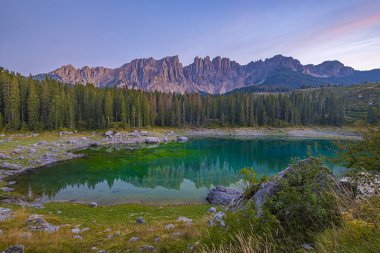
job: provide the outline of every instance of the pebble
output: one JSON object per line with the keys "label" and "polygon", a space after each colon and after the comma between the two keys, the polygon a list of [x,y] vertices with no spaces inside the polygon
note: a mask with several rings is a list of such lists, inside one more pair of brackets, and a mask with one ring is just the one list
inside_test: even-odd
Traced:
{"label": "pebble", "polygon": [[135,242],[139,240],[139,237],[131,237],[129,240],[129,242]]}
{"label": "pebble", "polygon": [[175,225],[173,224],[169,224],[165,226],[166,227],[164,228],[169,230],[170,229],[174,229],[175,227]]}
{"label": "pebble", "polygon": [[137,218],[136,222],[139,224],[144,224],[145,222],[146,221],[142,218],[141,217]]}
{"label": "pebble", "polygon": [[209,208],[208,212],[213,213],[217,212],[216,211],[216,208],[214,207],[210,207],[212,208]]}

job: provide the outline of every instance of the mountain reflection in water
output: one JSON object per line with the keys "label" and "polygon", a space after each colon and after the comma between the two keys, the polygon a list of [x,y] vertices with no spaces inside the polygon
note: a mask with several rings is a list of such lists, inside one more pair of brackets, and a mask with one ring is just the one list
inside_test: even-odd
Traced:
{"label": "mountain reflection in water", "polygon": [[[174,202],[178,203],[187,202],[203,202],[206,195],[207,190],[216,185],[223,185],[228,186],[236,184],[240,179],[240,169],[247,167],[253,167],[260,177],[264,175],[270,176],[284,169],[290,163],[293,158],[303,158],[307,156],[307,146],[318,150],[318,154],[330,157],[334,155],[334,145],[328,140],[273,138],[260,138],[252,140],[244,139],[229,139],[208,138],[204,139],[195,139],[185,143],[174,143],[162,144],[158,147],[142,146],[130,151],[126,146],[120,145],[87,149],[80,152],[88,155],[85,157],[68,161],[45,167],[35,171],[18,176],[14,179],[18,182],[17,189],[32,197],[41,197],[45,200],[75,200],[87,202],[92,201],[108,204],[127,202]],[[343,168],[328,163],[335,173],[339,173]]]}

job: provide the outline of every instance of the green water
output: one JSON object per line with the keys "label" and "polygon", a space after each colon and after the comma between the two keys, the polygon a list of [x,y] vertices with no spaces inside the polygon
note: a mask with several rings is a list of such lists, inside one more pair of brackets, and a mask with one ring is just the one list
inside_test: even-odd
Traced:
{"label": "green water", "polygon": [[[126,146],[121,145],[87,149],[80,152],[88,156],[48,166],[19,176],[15,178],[17,190],[23,192],[33,198],[40,197],[43,201],[54,200],[69,200],[85,202],[95,201],[101,204],[112,204],[130,202],[157,203],[161,204],[170,203],[204,203],[208,189],[218,185],[238,187],[241,179],[239,172],[242,167],[253,167],[259,176],[269,176],[277,173],[285,168],[295,158],[307,158],[307,146],[318,147],[318,153],[330,157],[334,155],[334,145],[328,140],[273,138],[261,138],[252,140],[207,138],[205,139],[194,139],[185,143],[171,143],[152,146],[142,146],[134,150],[128,150]],[[335,173],[339,173],[343,168],[331,164],[327,164]]]}

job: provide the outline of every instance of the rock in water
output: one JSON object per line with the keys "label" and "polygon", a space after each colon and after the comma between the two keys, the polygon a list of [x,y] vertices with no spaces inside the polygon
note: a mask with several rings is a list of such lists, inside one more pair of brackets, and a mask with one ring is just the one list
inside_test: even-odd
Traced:
{"label": "rock in water", "polygon": [[26,222],[28,226],[29,229],[36,231],[36,230],[40,230],[48,232],[53,232],[58,230],[60,228],[57,226],[55,226],[45,221],[43,216],[34,214],[35,215],[31,215]]}
{"label": "rock in water", "polygon": [[15,245],[13,246],[8,248],[3,251],[2,253],[24,253],[24,245]]}
{"label": "rock in water", "polygon": [[242,192],[239,191],[235,189],[229,188],[222,186],[217,186],[208,192],[207,198],[206,198],[210,204],[217,205],[227,205],[231,203],[234,199],[239,197],[243,195]]}

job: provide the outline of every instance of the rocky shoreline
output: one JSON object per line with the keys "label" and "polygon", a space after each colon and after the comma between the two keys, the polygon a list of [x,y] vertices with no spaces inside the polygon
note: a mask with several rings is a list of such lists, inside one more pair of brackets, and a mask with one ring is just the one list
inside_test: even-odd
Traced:
{"label": "rocky shoreline", "polygon": [[[116,144],[143,144],[141,143],[152,144],[165,143],[175,141],[183,142],[187,141],[187,137],[177,135],[173,132],[169,131],[162,133],[135,130],[130,132],[114,132],[110,130],[103,133],[78,134],[73,132],[59,132],[57,137],[52,141],[41,140],[27,145],[19,145],[7,152],[0,152],[0,179],[44,166],[63,161],[80,157],[83,155],[73,153],[74,151],[84,149],[95,146],[102,146]],[[12,142],[14,137],[37,137],[38,134],[25,135],[19,134],[7,138],[2,142]],[[12,191],[11,187],[2,187],[4,191]]]}

